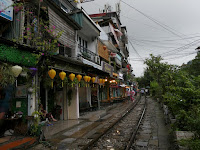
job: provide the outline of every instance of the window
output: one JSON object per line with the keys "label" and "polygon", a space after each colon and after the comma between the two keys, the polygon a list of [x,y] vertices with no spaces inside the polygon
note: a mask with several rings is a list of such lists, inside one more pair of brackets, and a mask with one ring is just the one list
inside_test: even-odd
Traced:
{"label": "window", "polygon": [[84,48],[85,43],[84,39],[83,41],[82,39],[82,45]]}
{"label": "window", "polygon": [[64,46],[61,45],[59,48],[59,54],[64,56],[65,52]]}
{"label": "window", "polygon": [[79,37],[79,44],[81,47],[81,37]]}

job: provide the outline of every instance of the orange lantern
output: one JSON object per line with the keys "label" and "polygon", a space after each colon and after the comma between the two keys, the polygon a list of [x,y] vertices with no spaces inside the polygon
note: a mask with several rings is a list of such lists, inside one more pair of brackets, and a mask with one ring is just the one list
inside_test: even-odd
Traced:
{"label": "orange lantern", "polygon": [[94,87],[94,83],[96,78],[94,77],[91,78],[91,79],[93,83],[93,87]]}
{"label": "orange lantern", "polygon": [[[79,80],[78,81],[80,82],[82,78],[82,76],[80,74],[75,77]],[[79,82],[79,87],[80,87],[80,83]]]}
{"label": "orange lantern", "polygon": [[103,48],[105,51],[107,47],[104,45]]}
{"label": "orange lantern", "polygon": [[71,73],[69,76],[70,80],[73,81],[75,77],[75,74]]}
{"label": "orange lantern", "polygon": [[[90,82],[91,78],[92,77],[88,76],[88,83]],[[89,88],[89,84],[88,85]]]}
{"label": "orange lantern", "polygon": [[88,77],[90,76],[84,76],[84,81],[86,82],[86,86],[87,88]]}
{"label": "orange lantern", "polygon": [[103,79],[99,79],[100,84],[104,83],[103,82]]}
{"label": "orange lantern", "polygon": [[[75,74],[71,73],[69,76],[70,80],[73,81],[75,77]],[[73,84],[72,82],[72,86],[73,88]]]}
{"label": "orange lantern", "polygon": [[90,82],[91,78],[92,77],[88,76],[88,82]]}
{"label": "orange lantern", "polygon": [[63,86],[63,80],[65,79],[66,75],[66,73],[62,71],[62,72],[59,73],[59,77],[61,78],[62,82],[62,88]]}
{"label": "orange lantern", "polygon": [[48,71],[48,74],[52,80],[52,89],[53,87],[53,80],[56,74],[56,71],[53,69],[52,69]]}

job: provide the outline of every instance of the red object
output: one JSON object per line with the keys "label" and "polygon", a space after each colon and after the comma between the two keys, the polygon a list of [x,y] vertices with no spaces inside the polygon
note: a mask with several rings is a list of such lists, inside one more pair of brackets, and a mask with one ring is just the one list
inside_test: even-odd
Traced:
{"label": "red object", "polygon": [[103,48],[105,51],[107,47],[104,45]]}
{"label": "red object", "polygon": [[130,65],[128,63],[127,68],[130,72]]}

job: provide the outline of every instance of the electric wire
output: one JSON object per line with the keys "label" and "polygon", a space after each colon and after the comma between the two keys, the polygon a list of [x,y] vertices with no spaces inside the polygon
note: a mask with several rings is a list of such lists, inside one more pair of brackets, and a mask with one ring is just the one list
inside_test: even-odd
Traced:
{"label": "electric wire", "polygon": [[[183,37],[178,34],[174,32],[175,30],[173,29],[174,30],[173,32],[172,29],[172,28],[162,23],[161,23],[155,19],[147,15],[141,11],[127,3],[122,0],[120,1],[133,9],[144,16],[152,21],[166,30],[171,33],[177,36],[182,38]],[[169,28],[171,29],[168,29]]]}

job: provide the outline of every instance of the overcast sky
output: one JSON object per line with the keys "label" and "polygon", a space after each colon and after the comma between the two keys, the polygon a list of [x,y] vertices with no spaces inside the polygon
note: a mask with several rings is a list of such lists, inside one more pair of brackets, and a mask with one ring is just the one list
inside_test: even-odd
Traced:
{"label": "overcast sky", "polygon": [[[121,12],[120,14],[122,25],[127,27],[128,34],[130,43],[129,44],[130,62],[133,68],[134,73],[137,77],[143,75],[144,70],[145,66],[143,63],[144,59],[149,57],[149,54],[160,55],[164,58],[164,61],[170,64],[174,64],[179,65],[186,63],[191,60],[196,56],[196,49],[200,44],[200,0],[121,0]],[[82,7],[85,9],[88,14],[99,13],[99,9],[103,9],[105,4],[108,4],[112,6],[112,11],[115,11],[115,3],[118,3],[120,0],[94,0],[93,2],[82,3]],[[130,42],[134,46],[132,47]]]}

